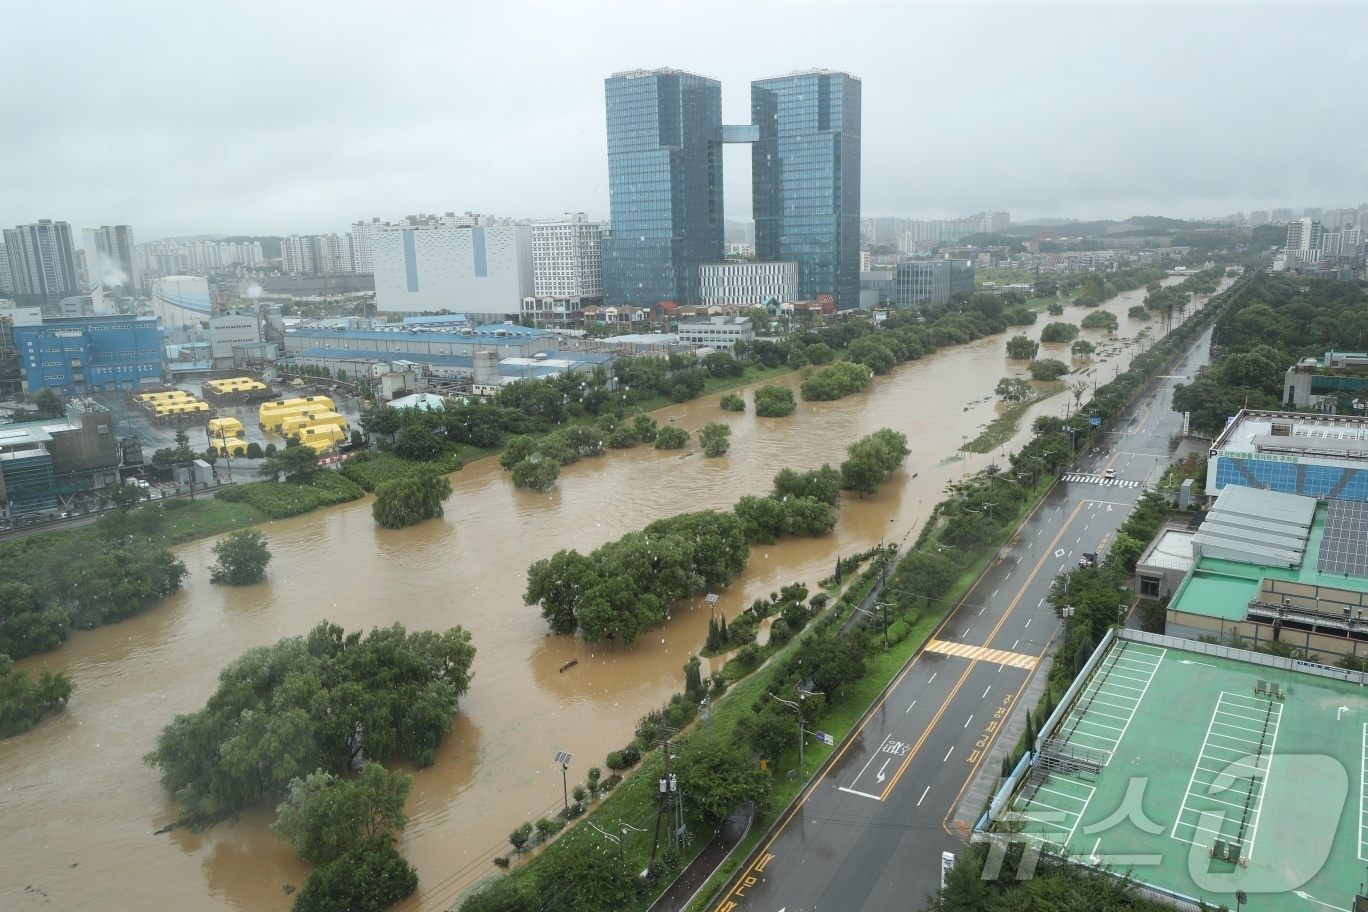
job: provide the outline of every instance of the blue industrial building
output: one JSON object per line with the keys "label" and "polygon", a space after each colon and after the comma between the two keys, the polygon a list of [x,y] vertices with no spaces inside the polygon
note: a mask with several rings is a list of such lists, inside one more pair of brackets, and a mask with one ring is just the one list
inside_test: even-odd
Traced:
{"label": "blue industrial building", "polygon": [[31,394],[45,388],[68,394],[80,394],[88,391],[126,389],[161,384],[167,367],[163,328],[160,318],[125,315],[47,318],[39,325],[15,326],[13,332],[25,389]]}

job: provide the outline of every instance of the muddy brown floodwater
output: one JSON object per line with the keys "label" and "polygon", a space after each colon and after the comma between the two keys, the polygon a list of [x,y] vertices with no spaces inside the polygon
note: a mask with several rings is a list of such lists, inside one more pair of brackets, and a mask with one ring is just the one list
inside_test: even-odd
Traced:
{"label": "muddy brown floodwater", "polygon": [[[836,557],[913,534],[950,480],[988,464],[990,456],[954,459],[965,435],[972,439],[996,413],[992,390],[1002,375],[1022,376],[1022,363],[1004,360],[1005,336],[992,336],[901,367],[864,393],[833,403],[801,403],[794,417],[772,420],[719,410],[716,395],[657,413],[692,431],[713,420],[733,426],[732,453],[720,460],[638,447],[568,467],[550,494],[517,491],[492,459],[451,476],[454,490],[443,519],[400,531],[380,531],[371,520],[369,499],[263,527],[275,555],[267,583],[242,590],[210,586],[211,540],[178,549],[190,573],[183,591],[122,624],[73,635],[60,649],[18,664],[66,669],[78,686],[68,710],[26,734],[0,743],[0,905],[6,910],[287,910],[291,901],[281,886],[302,884],[308,870],[266,829],[274,812],[262,807],[202,834],[154,832],[176,819],[176,808],[141,758],[173,715],[197,710],[214,690],[219,668],[248,648],[305,632],[324,617],[352,630],[399,621],[411,629],[465,626],[478,649],[473,685],[432,767],[417,772],[401,849],[421,875],[419,890],[403,909],[445,909],[459,889],[492,868],[488,860],[514,826],[560,807],[562,779],[550,761],[557,750],[572,752],[571,784],[631,737],[637,718],[682,688],[682,664],[704,641],[709,611],[701,600],[677,606],[669,623],[630,646],[585,644],[569,636],[549,636],[537,609],[521,603],[527,565],[566,547],[586,551],[660,517],[707,508],[727,508],[743,495],[765,493],[776,470],[840,463],[847,443],[887,425],[908,435],[912,457],[875,498],[845,500],[832,535],[755,547],[747,571],[721,594],[719,608],[729,617],[793,579],[813,584],[830,572]],[[1083,334],[1113,352],[1088,375],[1104,383],[1129,356],[1125,342],[1145,326],[1125,314],[1145,293],[1139,289],[1103,306],[1122,320],[1118,346],[1097,330]],[[1021,446],[1034,415],[1061,413],[1066,394],[1036,405],[1008,449]],[[1068,359],[1068,345],[1045,345],[1041,356]],[[1025,331],[1037,337],[1048,316]],[[1071,308],[1065,318],[1076,323],[1084,312]]]}

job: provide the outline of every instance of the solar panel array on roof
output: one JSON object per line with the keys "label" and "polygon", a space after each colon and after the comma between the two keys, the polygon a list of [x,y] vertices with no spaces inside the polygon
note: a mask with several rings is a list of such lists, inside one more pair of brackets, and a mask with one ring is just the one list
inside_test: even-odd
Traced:
{"label": "solar panel array on roof", "polygon": [[1325,573],[1347,574],[1354,577],[1368,578],[1368,504],[1356,501],[1333,500],[1330,504],[1318,559],[1318,570]]}

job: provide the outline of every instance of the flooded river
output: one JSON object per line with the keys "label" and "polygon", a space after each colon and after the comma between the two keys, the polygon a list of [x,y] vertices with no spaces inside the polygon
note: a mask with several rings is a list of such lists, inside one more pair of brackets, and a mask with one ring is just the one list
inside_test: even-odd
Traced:
{"label": "flooded river", "polygon": [[[401,851],[419,869],[420,887],[403,909],[444,909],[462,886],[492,869],[489,857],[508,850],[504,838],[517,824],[560,808],[562,779],[550,759],[559,750],[572,752],[571,785],[631,737],[637,718],[683,687],[682,664],[704,641],[709,613],[705,603],[680,605],[667,625],[627,647],[549,636],[537,609],[522,605],[526,566],[563,548],[587,550],[660,517],[706,508],[727,508],[744,494],[764,494],[776,470],[840,463],[846,444],[885,425],[909,436],[910,462],[875,498],[847,500],[831,536],[756,546],[747,570],[721,597],[718,607],[729,616],[793,579],[813,583],[830,573],[836,557],[913,534],[950,480],[989,463],[987,455],[955,460],[960,445],[996,415],[992,389],[1003,375],[1021,376],[1023,364],[1005,361],[1003,334],[905,365],[864,393],[833,403],[801,403],[792,418],[768,419],[718,409],[718,395],[657,413],[692,431],[715,419],[732,425],[732,453],[720,460],[638,447],[568,467],[550,494],[516,490],[493,459],[456,473],[445,519],[397,532],[377,529],[367,500],[264,526],[275,556],[266,584],[238,590],[209,585],[210,541],[178,550],[190,572],[184,590],[130,621],[96,631],[75,633],[59,650],[19,663],[29,669],[47,666],[69,670],[78,688],[67,712],[0,746],[0,907],[9,910],[287,910],[291,901],[281,886],[302,884],[308,870],[266,828],[274,813],[263,808],[202,833],[153,833],[176,819],[176,809],[141,758],[173,715],[201,708],[225,663],[250,647],[305,632],[324,617],[351,630],[400,621],[411,629],[465,626],[478,649],[473,685],[433,767],[417,772]],[[1106,382],[1129,356],[1124,342],[1146,325],[1125,316],[1145,293],[1137,289],[1103,306],[1120,317],[1119,346],[1098,330],[1083,335],[1114,352],[1087,377]],[[1034,406],[1009,451],[1028,435],[1031,416],[1062,412],[1067,393]],[[1068,359],[1068,345],[1045,345],[1040,356]],[[1076,323],[1085,312],[1071,307],[1064,318]],[[1049,317],[1025,331],[1036,337]]]}

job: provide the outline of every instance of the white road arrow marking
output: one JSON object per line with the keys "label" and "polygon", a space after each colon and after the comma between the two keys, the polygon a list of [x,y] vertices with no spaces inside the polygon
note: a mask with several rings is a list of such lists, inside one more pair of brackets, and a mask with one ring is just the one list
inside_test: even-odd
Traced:
{"label": "white road arrow marking", "polygon": [[1217,667],[1206,663],[1197,662],[1189,660],[1179,660],[1180,664],[1191,665],[1199,665],[1205,667]]}
{"label": "white road arrow marking", "polygon": [[884,771],[891,760],[891,757],[885,761],[885,763],[877,774],[876,779],[880,783],[884,781],[886,777],[885,776]]}
{"label": "white road arrow marking", "polygon": [[1343,712],[1349,711],[1349,707],[1345,706],[1340,706],[1337,711],[1337,721],[1339,721],[1341,716]]}

